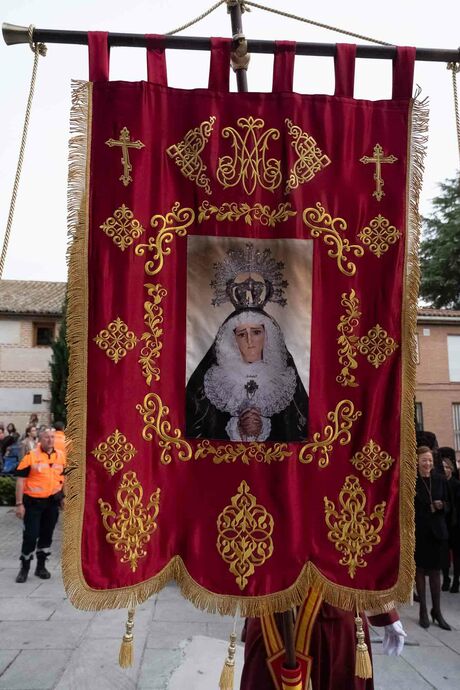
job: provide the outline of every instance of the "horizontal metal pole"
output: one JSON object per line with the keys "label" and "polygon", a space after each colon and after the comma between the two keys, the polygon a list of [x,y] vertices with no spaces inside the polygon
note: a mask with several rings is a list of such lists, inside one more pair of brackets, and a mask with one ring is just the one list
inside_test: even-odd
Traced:
{"label": "horizontal metal pole", "polygon": [[[33,34],[33,42],[86,45],[88,42],[88,32],[80,31],[52,30],[35,28]],[[206,51],[210,50],[210,38],[204,37],[174,36],[164,36],[164,46],[168,49],[197,50]],[[423,61],[446,62],[460,62],[460,49],[446,49],[416,48],[416,60]],[[335,56],[335,43],[309,43],[297,42],[296,47],[296,54],[300,55],[321,56]],[[392,59],[396,51],[396,46],[364,45],[357,45],[357,57],[376,59]],[[147,40],[143,34],[108,33],[109,46],[142,47],[147,47]],[[28,42],[27,27],[21,27],[7,24],[3,24],[3,34],[5,42],[10,45]],[[254,53],[274,54],[275,42],[267,40],[252,40],[248,39],[248,52]]]}

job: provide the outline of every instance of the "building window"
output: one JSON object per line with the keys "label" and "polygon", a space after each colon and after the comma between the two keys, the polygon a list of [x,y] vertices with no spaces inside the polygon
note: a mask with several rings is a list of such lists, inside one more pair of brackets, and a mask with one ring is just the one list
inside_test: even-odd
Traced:
{"label": "building window", "polygon": [[424,427],[423,420],[423,406],[421,402],[415,402],[415,423],[416,431],[423,431]]}
{"label": "building window", "polygon": [[34,405],[43,403],[42,402],[42,395],[40,394],[33,394],[33,403]]}
{"label": "building window", "polygon": [[460,403],[453,403],[452,407],[453,415],[453,421],[454,443],[454,447],[456,451],[460,451]]}
{"label": "building window", "polygon": [[55,326],[54,323],[34,323],[34,346],[50,346],[54,339]]}
{"label": "building window", "polygon": [[456,335],[448,335],[447,338],[448,355],[449,373],[449,381],[460,381],[460,336]]}

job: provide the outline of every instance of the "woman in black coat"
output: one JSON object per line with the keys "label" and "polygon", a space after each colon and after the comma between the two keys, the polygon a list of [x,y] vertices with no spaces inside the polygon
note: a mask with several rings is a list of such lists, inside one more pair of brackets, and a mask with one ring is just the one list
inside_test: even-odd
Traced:
{"label": "woman in black coat", "polygon": [[[443,565],[443,581],[442,590],[454,593],[459,593],[460,577],[460,482],[458,478],[458,472],[450,457],[444,457],[440,448],[440,452],[447,481],[450,505],[451,509],[447,517],[448,538],[449,538],[445,561]],[[450,558],[450,554],[452,555],[453,569],[453,580],[451,585],[449,574]]]}
{"label": "woman in black coat", "polygon": [[419,622],[422,628],[428,628],[430,624],[427,611],[425,579],[428,575],[432,600],[431,616],[434,624],[435,620],[443,630],[452,630],[441,614],[440,604],[442,560],[448,536],[445,516],[449,509],[449,503],[446,479],[439,474],[433,471],[433,453],[427,446],[422,446],[417,449],[418,467],[418,474],[416,484],[415,507],[415,529],[416,543],[415,547],[416,585],[420,603],[420,611]]}

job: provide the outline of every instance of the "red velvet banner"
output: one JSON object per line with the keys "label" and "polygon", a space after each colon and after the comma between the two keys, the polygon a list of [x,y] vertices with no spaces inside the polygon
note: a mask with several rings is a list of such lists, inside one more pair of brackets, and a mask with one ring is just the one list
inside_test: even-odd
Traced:
{"label": "red velvet banner", "polygon": [[64,561],[66,586],[75,605],[92,609],[140,602],[175,577],[190,600],[211,610],[259,614],[299,604],[309,584],[321,588],[325,600],[336,605],[382,608],[393,600],[406,599],[412,582],[414,451],[413,402],[415,373],[413,351],[417,285],[417,192],[420,181],[424,111],[411,97],[414,48],[399,48],[394,62],[394,99],[373,102],[353,99],[355,46],[337,45],[335,96],[292,94],[295,44],[280,43],[275,56],[273,93],[228,93],[230,41],[213,38],[209,89],[183,90],[168,87],[161,37],[150,36],[147,82],[109,82],[107,35],[93,34],[90,41],[91,83],[75,83],[70,172],[70,217],[74,237],[69,274],[69,340],[71,351],[69,410],[72,453]]}

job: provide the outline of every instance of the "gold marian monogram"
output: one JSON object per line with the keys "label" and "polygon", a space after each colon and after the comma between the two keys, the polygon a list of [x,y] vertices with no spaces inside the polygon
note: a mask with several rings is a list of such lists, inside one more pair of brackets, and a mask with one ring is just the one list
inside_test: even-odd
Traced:
{"label": "gold marian monogram", "polygon": [[150,441],[156,436],[158,440],[159,446],[162,450],[160,460],[162,464],[169,464],[172,459],[171,453],[173,448],[176,448],[178,460],[187,461],[191,459],[192,455],[192,449],[186,440],[183,439],[180,429],[176,429],[171,433],[172,428],[170,423],[166,418],[169,413],[169,407],[163,405],[160,397],[154,393],[150,393],[145,396],[143,403],[136,405],[136,408],[142,416],[144,423],[142,434],[144,440]]}
{"label": "gold marian monogram", "polygon": [[184,176],[194,182],[208,194],[211,194],[210,181],[209,177],[205,173],[207,168],[200,155],[204,149],[212,132],[216,117],[212,115],[208,121],[204,121],[197,127],[188,131],[183,139],[176,144],[172,145],[166,149],[167,154],[172,158],[177,165]]}
{"label": "gold marian monogram", "polygon": [[129,331],[126,323],[118,317],[108,325],[106,329],[102,329],[94,339],[96,343],[107,355],[116,364],[131,350],[136,346],[138,340],[133,331]]}
{"label": "gold marian monogram", "polygon": [[370,364],[377,368],[386,361],[386,359],[394,353],[398,345],[378,323],[370,329],[367,334],[361,337],[357,336],[354,331],[358,326],[362,314],[359,310],[360,303],[353,289],[349,294],[343,292],[341,303],[345,310],[345,315],[341,316],[337,329],[340,334],[337,341],[339,346],[338,353],[339,363],[343,366],[340,373],[335,380],[343,386],[355,387],[359,385],[356,380],[356,376],[350,372],[359,366],[356,358],[357,352],[367,357]]}
{"label": "gold marian monogram", "polygon": [[256,497],[250,493],[250,488],[244,479],[239,486],[236,495],[231,498],[231,505],[227,506],[217,518],[217,548],[223,560],[229,564],[230,572],[235,576],[237,584],[242,591],[248,583],[248,578],[254,574],[256,567],[263,565],[273,554],[273,542],[271,537],[274,524],[273,518],[264,507],[256,502]]}
{"label": "gold marian monogram", "polygon": [[144,322],[150,329],[142,334],[141,339],[144,343],[140,353],[139,364],[141,365],[143,376],[145,377],[147,385],[151,385],[152,381],[160,381],[160,371],[159,367],[155,365],[155,359],[159,357],[162,346],[161,337],[164,329],[160,326],[163,322],[163,309],[159,306],[163,298],[167,295],[167,291],[159,284],[152,284],[148,283],[143,286],[147,289],[148,296],[152,297],[153,301],[144,301]]}
{"label": "gold marian monogram", "polygon": [[286,443],[276,443],[271,447],[264,444],[255,442],[246,444],[236,443],[215,446],[208,440],[202,440],[195,451],[194,458],[197,460],[211,456],[214,464],[229,463],[233,463],[239,460],[244,464],[249,465],[251,461],[267,464],[274,462],[279,462],[292,455]]}
{"label": "gold marian monogram", "polygon": [[402,234],[394,225],[390,225],[390,221],[380,214],[370,221],[369,226],[365,226],[358,235],[363,244],[368,247],[373,254],[379,258],[389,249],[390,245],[395,244]]}
{"label": "gold marian monogram", "polygon": [[381,145],[377,143],[374,148],[372,157],[364,156],[359,160],[364,164],[374,163],[375,165],[374,179],[376,183],[376,188],[373,195],[379,202],[385,194],[383,190],[384,182],[382,176],[382,163],[388,163],[392,164],[398,160],[394,155],[389,155],[385,156]]}
{"label": "gold marian monogram", "polygon": [[123,251],[132,244],[134,240],[139,238],[144,231],[144,229],[138,220],[134,219],[133,212],[124,204],[114,212],[113,216],[108,218],[100,227],[107,236],[111,238],[116,246]]}
{"label": "gold marian monogram", "polygon": [[291,217],[297,215],[297,211],[292,211],[290,202],[284,203],[280,203],[276,209],[271,209],[269,205],[264,205],[257,203],[252,206],[246,203],[230,202],[225,202],[219,207],[210,204],[206,199],[199,207],[198,223],[209,220],[214,214],[217,221],[229,221],[234,222],[244,218],[245,224],[252,225],[253,220],[259,222],[262,226],[275,227],[276,223],[285,222]]}
{"label": "gold marian monogram", "polygon": [[128,442],[124,434],[117,429],[109,436],[106,441],[100,443],[91,453],[99,462],[103,463],[104,468],[108,471],[110,475],[114,476],[116,472],[123,468],[125,463],[129,462],[133,458],[137,452],[136,448],[132,444]]}
{"label": "gold marian monogram", "polygon": [[151,536],[157,528],[156,519],[159,513],[160,489],[152,493],[146,506],[143,505],[143,488],[138,480],[135,472],[128,472],[124,475],[117,493],[117,500],[119,507],[118,515],[112,508],[111,504],[100,499],[99,503],[103,524],[107,532],[106,539],[108,543],[114,545],[115,551],[122,551],[121,563],[129,563],[131,570],[136,571],[139,559],[144,557],[147,553],[144,547],[150,540]]}
{"label": "gold marian monogram", "polygon": [[280,136],[279,129],[271,128],[263,131],[265,124],[264,120],[250,116],[249,118],[238,118],[237,125],[244,135],[232,127],[225,127],[222,131],[222,136],[226,139],[231,138],[231,145],[233,152],[233,157],[229,155],[220,157],[216,175],[219,182],[224,188],[234,187],[241,183],[247,195],[253,194],[258,184],[265,189],[273,192],[282,182],[281,164],[279,160],[274,158],[266,158],[270,139],[277,140]]}
{"label": "gold marian monogram", "polygon": [[323,432],[315,432],[312,437],[312,441],[303,445],[299,454],[299,461],[305,464],[312,462],[318,452],[319,454],[318,466],[323,468],[328,465],[330,460],[329,455],[333,448],[334,443],[338,441],[340,445],[347,445],[351,439],[351,435],[350,430],[353,424],[362,414],[360,411],[355,411],[353,403],[349,400],[342,400],[337,405],[335,409],[327,414],[327,418],[332,424],[325,426]]}
{"label": "gold marian monogram", "polygon": [[183,238],[187,233],[187,228],[194,222],[195,214],[191,208],[180,208],[180,203],[176,201],[170,212],[165,215],[157,214],[152,217],[150,224],[154,230],[158,229],[156,236],[150,237],[147,244],[138,244],[135,249],[136,255],[143,256],[146,251],[150,251],[154,253],[152,259],[145,263],[145,273],[148,275],[155,275],[162,270],[164,262],[164,256],[171,254],[171,247],[164,247],[172,242],[175,234]]}
{"label": "gold marian monogram", "polygon": [[297,158],[292,168],[289,173],[289,177],[286,183],[285,194],[295,189],[300,185],[313,179],[316,174],[331,163],[331,161],[328,156],[324,154],[318,146],[316,141],[313,137],[296,125],[287,117],[285,121],[287,128],[292,139],[291,144],[297,154]]}
{"label": "gold marian monogram", "polygon": [[370,439],[368,443],[352,457],[350,461],[356,469],[362,473],[364,477],[372,482],[381,477],[383,472],[389,469],[394,462],[394,460],[387,452],[383,451],[377,443]]}
{"label": "gold marian monogram", "polygon": [[139,140],[135,141],[130,141],[130,131],[125,127],[123,127],[120,132],[119,140],[110,139],[105,142],[109,147],[121,147],[122,154],[121,161],[123,168],[123,172],[119,179],[126,187],[133,180],[130,174],[132,170],[132,165],[129,156],[129,149],[131,148],[140,149],[144,147],[144,143]]}
{"label": "gold marian monogram", "polygon": [[341,273],[347,276],[353,276],[356,272],[356,264],[350,260],[346,260],[346,255],[351,252],[355,257],[362,257],[364,253],[363,248],[359,245],[351,245],[348,239],[342,236],[342,232],[347,230],[347,224],[345,220],[339,217],[333,219],[325,210],[321,204],[317,201],[316,208],[308,208],[303,211],[303,220],[309,229],[312,237],[315,238],[322,236],[325,244],[332,247],[328,252],[328,256],[337,260],[337,265]]}
{"label": "gold marian monogram", "polygon": [[370,515],[366,515],[366,508],[367,498],[356,476],[348,475],[339,495],[340,510],[336,509],[335,504],[324,496],[325,512],[325,521],[329,529],[328,538],[335,546],[338,551],[345,555],[338,561],[342,565],[348,567],[349,577],[354,578],[357,568],[367,567],[367,562],[363,559],[363,554],[370,553],[375,545],[379,544],[381,540],[379,534],[383,525],[386,502],[378,503]]}

